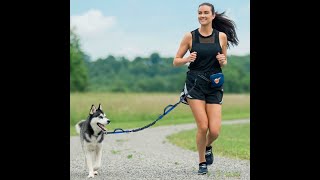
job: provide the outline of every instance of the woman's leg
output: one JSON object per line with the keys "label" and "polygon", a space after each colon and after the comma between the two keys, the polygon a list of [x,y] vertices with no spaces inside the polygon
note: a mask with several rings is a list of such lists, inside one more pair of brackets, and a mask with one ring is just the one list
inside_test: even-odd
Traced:
{"label": "woman's leg", "polygon": [[196,140],[199,157],[199,163],[204,162],[206,162],[205,157],[206,138],[207,133],[208,129],[208,119],[206,111],[206,106],[205,101],[196,99],[189,99],[188,97],[188,103],[191,109],[197,125],[197,131]]}
{"label": "woman's leg", "polygon": [[206,114],[207,112],[209,131],[207,137],[206,146],[210,146],[218,137],[220,132],[221,124],[221,113],[222,105],[218,104],[206,104]]}

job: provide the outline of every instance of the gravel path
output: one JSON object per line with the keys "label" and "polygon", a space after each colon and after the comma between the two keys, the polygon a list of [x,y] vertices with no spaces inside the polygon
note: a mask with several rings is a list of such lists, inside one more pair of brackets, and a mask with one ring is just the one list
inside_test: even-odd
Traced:
{"label": "gravel path", "polygon": [[[192,124],[187,124],[171,126],[161,126],[153,128],[148,128],[142,131],[134,133],[112,134],[106,136],[104,140],[102,162],[102,169],[99,171],[100,175],[94,177],[95,180],[180,180],[225,179],[250,179],[250,160],[239,160],[216,156],[213,165],[208,166],[208,175],[197,175],[198,165],[198,156],[197,152],[183,149],[172,144],[166,140],[166,136],[184,130],[196,128],[196,126],[193,122]],[[70,139],[70,180],[80,180],[87,179],[88,171],[85,165],[84,155],[80,145],[79,137],[73,135]],[[250,119],[242,119],[244,120],[223,121],[222,124],[241,123],[250,123]]]}

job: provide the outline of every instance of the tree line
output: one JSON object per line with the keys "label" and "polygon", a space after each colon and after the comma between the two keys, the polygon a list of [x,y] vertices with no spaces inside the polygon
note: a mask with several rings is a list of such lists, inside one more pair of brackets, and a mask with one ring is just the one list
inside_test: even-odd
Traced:
{"label": "tree line", "polygon": [[[174,57],[161,57],[157,52],[153,53],[148,57],[137,57],[131,61],[123,57],[115,57],[111,55],[105,58],[101,58],[93,61],[81,49],[79,37],[71,29],[70,34],[70,91],[73,92],[180,92],[183,88],[187,70],[187,66],[173,67],[172,62]],[[232,56],[228,56],[228,64],[223,70],[225,77],[224,90],[229,93],[250,93],[250,55],[240,56]]]}

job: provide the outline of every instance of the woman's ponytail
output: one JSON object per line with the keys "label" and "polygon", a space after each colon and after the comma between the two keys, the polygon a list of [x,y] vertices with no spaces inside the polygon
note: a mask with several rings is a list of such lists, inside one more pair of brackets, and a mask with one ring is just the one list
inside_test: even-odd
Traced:
{"label": "woman's ponytail", "polygon": [[230,42],[232,46],[234,46],[238,45],[239,41],[236,32],[236,26],[234,22],[225,15],[225,12],[220,13],[216,12],[215,13],[215,17],[212,22],[212,27],[217,30],[225,33],[227,37],[228,42],[227,45],[229,48]]}

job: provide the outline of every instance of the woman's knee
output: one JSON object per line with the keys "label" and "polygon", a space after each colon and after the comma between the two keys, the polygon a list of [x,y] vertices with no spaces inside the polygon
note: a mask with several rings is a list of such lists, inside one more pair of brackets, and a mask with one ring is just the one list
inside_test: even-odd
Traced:
{"label": "woman's knee", "polygon": [[208,130],[208,126],[206,125],[200,125],[200,127],[199,125],[197,129],[199,133],[201,133],[206,134]]}
{"label": "woman's knee", "polygon": [[220,131],[217,129],[211,130],[210,128],[209,132],[210,136],[215,137],[213,138],[217,138],[219,135]]}

